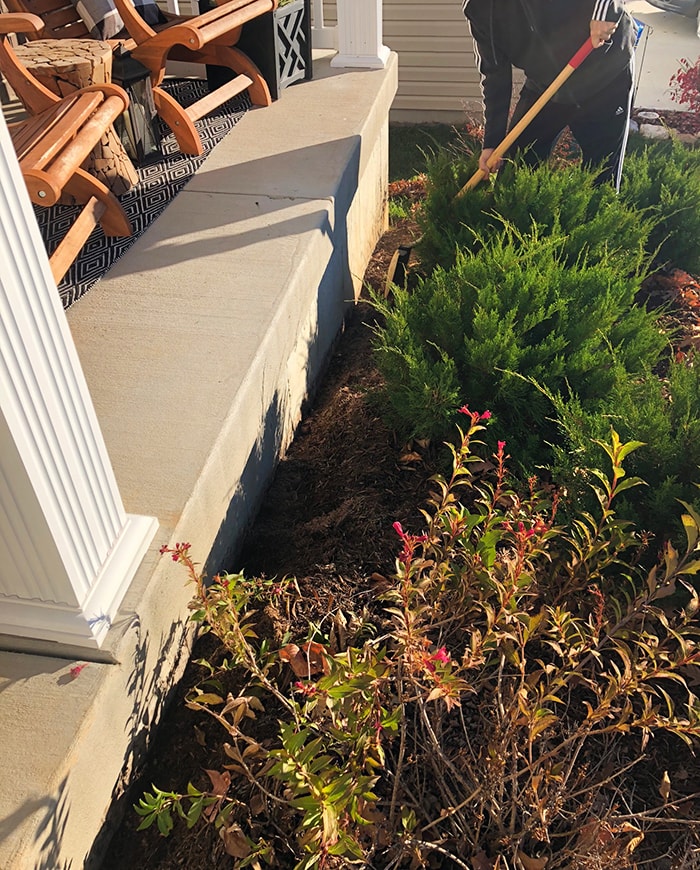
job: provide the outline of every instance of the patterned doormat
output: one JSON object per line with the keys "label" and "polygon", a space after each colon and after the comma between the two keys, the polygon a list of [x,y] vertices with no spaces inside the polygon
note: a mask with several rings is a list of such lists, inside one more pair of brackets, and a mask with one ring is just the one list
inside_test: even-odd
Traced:
{"label": "patterned doormat", "polygon": [[[164,157],[161,161],[138,168],[139,183],[119,198],[132,224],[133,236],[126,238],[106,238],[99,227],[93,231],[78,257],[58,286],[63,307],[67,308],[88,291],[109,269],[164,210],[204,161],[215,145],[225,137],[251,106],[245,91],[196,123],[205,151],[199,156],[184,155],[179,150],[173,134],[166,128],[161,146]],[[49,251],[55,248],[79,213],[79,207],[55,206],[49,209],[34,207],[42,237]],[[189,79],[166,81],[165,88],[185,106],[207,94],[206,81]]]}

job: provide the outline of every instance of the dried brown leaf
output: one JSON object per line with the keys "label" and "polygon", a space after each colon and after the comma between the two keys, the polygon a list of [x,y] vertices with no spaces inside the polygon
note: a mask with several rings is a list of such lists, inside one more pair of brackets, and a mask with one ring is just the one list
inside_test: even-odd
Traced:
{"label": "dried brown leaf", "polygon": [[520,850],[518,850],[516,854],[516,859],[522,867],[522,870],[545,870],[548,861],[548,857],[532,858]]}
{"label": "dried brown leaf", "polygon": [[496,866],[494,859],[489,858],[483,850],[473,856],[471,860],[471,864],[472,870],[493,870]]}
{"label": "dried brown leaf", "polygon": [[251,848],[246,837],[237,825],[233,825],[229,827],[220,829],[220,835],[223,841],[226,853],[235,858],[243,859],[249,856],[251,852]]}
{"label": "dried brown leaf", "polygon": [[254,793],[249,802],[249,807],[252,815],[258,815],[263,813],[266,808],[266,803],[262,795],[258,793]]}
{"label": "dried brown leaf", "polygon": [[208,776],[212,784],[212,794],[218,797],[222,797],[226,795],[230,786],[231,780],[230,772],[224,772],[224,773],[214,770],[205,769],[205,772]]}

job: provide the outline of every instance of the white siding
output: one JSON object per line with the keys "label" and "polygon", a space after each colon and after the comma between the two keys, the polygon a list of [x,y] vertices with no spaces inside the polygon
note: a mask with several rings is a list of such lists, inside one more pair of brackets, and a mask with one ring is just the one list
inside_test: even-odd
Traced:
{"label": "white siding", "polygon": [[481,112],[479,80],[475,65],[473,49],[468,25],[462,13],[460,0],[448,2],[434,2],[430,0],[384,0],[384,42],[399,55],[399,90],[392,106],[391,121],[438,121],[462,124],[467,116],[480,120]]}
{"label": "white siding", "polygon": [[[482,115],[479,82],[468,24],[462,13],[460,0],[437,2],[433,0],[383,0],[383,42],[399,54],[399,85],[397,95],[392,105],[390,120],[396,122],[442,122],[463,124],[467,116],[480,122]],[[324,21],[328,26],[335,23],[335,0],[327,0],[324,4]]]}

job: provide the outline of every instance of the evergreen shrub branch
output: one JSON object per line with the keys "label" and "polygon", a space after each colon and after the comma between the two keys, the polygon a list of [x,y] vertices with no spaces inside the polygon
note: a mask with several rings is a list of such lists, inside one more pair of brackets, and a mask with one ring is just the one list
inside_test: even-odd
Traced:
{"label": "evergreen shrub branch", "polygon": [[418,212],[423,234],[419,249],[421,264],[411,288],[395,288],[391,299],[373,298],[384,317],[375,337],[376,360],[386,382],[381,397],[388,422],[407,437],[443,439],[449,431],[450,408],[464,398],[476,405],[490,404],[527,477],[535,467],[546,467],[569,491],[574,504],[588,492],[581,468],[598,466],[601,453],[596,445],[612,423],[625,438],[646,444],[631,459],[631,469],[650,484],[644,491],[631,494],[622,505],[641,525],[661,536],[679,533],[674,505],[679,498],[695,503],[699,458],[694,435],[700,407],[700,371],[692,357],[677,363],[670,348],[674,336],[662,329],[659,315],[644,309],[639,291],[650,267],[666,262],[700,272],[700,149],[687,148],[674,141],[650,144],[631,143],[619,196],[610,185],[595,185],[595,174],[577,165],[526,167],[517,160],[507,163],[495,183],[480,186],[456,200],[455,195],[472,171],[477,156],[469,150],[435,153],[430,160],[424,207]]}

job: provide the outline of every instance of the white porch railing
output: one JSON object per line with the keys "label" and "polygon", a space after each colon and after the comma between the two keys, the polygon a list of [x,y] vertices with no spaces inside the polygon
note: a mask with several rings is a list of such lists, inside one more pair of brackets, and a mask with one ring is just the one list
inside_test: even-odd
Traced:
{"label": "white porch railing", "polygon": [[48,259],[4,118],[0,112],[0,395],[0,634],[35,639],[43,649],[48,642],[97,650],[103,641],[122,598],[157,530],[156,519],[126,515],[77,355],[49,266]]}

